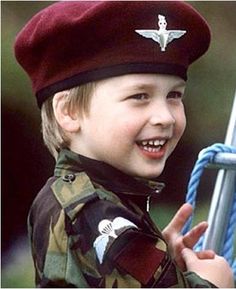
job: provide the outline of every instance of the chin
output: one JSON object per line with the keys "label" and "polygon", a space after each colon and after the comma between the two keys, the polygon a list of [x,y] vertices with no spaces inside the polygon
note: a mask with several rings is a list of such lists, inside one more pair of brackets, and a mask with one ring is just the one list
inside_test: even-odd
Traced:
{"label": "chin", "polygon": [[154,179],[160,176],[163,170],[157,169],[159,170],[154,170],[143,172],[139,174],[137,174],[137,177],[149,179]]}
{"label": "chin", "polygon": [[142,178],[148,179],[152,180],[150,179],[155,179],[160,176],[161,173],[158,173],[154,174],[147,174],[142,176]]}
{"label": "chin", "polygon": [[131,176],[139,178],[152,179],[154,179],[160,176],[163,171],[165,166],[165,162],[162,162],[158,164],[148,164],[140,163],[135,166],[127,167],[129,166],[123,167],[125,166],[117,168]]}

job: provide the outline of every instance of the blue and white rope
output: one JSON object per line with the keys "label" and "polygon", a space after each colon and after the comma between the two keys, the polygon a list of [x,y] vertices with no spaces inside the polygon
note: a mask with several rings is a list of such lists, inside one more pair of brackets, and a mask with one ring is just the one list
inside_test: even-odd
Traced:
{"label": "blue and white rope", "polygon": [[[223,145],[225,144],[216,143],[211,146],[204,149],[199,153],[198,159],[195,165],[191,174],[186,197],[186,202],[191,204],[194,210],[196,205],[197,189],[200,182],[200,179],[205,168],[209,163],[213,163],[214,158],[216,154],[220,152],[231,153],[236,154],[236,148],[231,146]],[[236,279],[236,258],[234,261],[233,254],[233,240],[236,227],[236,192],[235,190],[234,198],[234,202],[232,206],[231,212],[225,238],[222,254],[230,264],[233,270]],[[190,230],[192,224],[193,214],[187,222],[183,228],[182,233],[185,234]],[[196,245],[194,249],[198,251],[202,249],[204,239],[204,235]]]}

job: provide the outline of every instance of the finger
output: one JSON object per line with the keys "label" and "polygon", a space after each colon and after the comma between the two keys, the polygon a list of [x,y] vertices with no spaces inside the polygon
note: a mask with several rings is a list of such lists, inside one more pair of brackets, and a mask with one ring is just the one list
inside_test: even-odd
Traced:
{"label": "finger", "polygon": [[196,254],[199,259],[214,259],[215,257],[215,252],[212,250],[206,250],[198,252]]}
{"label": "finger", "polygon": [[175,215],[172,220],[169,224],[164,230],[163,233],[166,234],[175,232],[178,233],[181,231],[188,218],[189,218],[192,213],[193,210],[191,205],[187,203],[186,203],[182,205]]}
{"label": "finger", "polygon": [[197,257],[193,250],[192,250],[188,248],[184,248],[181,253],[184,261],[185,261],[186,266],[188,267],[189,264],[192,263],[196,262],[198,258]]}
{"label": "finger", "polygon": [[198,241],[203,234],[204,234],[208,227],[208,223],[204,221],[200,223],[190,230],[183,238],[183,242],[185,246],[189,248],[193,248],[193,247]]}
{"label": "finger", "polygon": [[183,255],[179,255],[179,256],[175,258],[175,261],[177,265],[181,270],[181,271],[185,272],[183,271],[186,271],[186,265],[184,260],[182,256]]}

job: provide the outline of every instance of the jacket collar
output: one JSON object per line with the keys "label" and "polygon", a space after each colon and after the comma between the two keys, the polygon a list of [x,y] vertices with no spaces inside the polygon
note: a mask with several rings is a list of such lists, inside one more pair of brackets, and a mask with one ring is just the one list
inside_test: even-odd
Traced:
{"label": "jacket collar", "polygon": [[54,173],[58,177],[66,175],[72,173],[76,173],[84,171],[91,178],[93,182],[97,183],[107,189],[119,194],[147,196],[155,195],[161,191],[164,187],[164,184],[156,181],[137,178],[132,177],[113,167],[103,162],[92,159],[75,153],[67,149],[63,149],[59,154]]}

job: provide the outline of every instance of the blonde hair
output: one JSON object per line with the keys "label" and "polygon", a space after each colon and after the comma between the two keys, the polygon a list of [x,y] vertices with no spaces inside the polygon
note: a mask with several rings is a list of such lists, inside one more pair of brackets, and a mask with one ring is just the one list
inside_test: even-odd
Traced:
{"label": "blonde hair", "polygon": [[[70,141],[68,137],[64,131],[58,123],[55,117],[52,102],[53,104],[53,95],[43,103],[41,111],[43,140],[50,152],[54,157],[56,159],[60,150],[69,146],[70,145]],[[65,100],[64,104],[66,109],[67,108],[69,112],[73,112],[77,111],[83,115],[88,114],[89,110],[90,102],[92,94],[95,88],[95,82],[91,82],[59,93],[64,93]]]}

